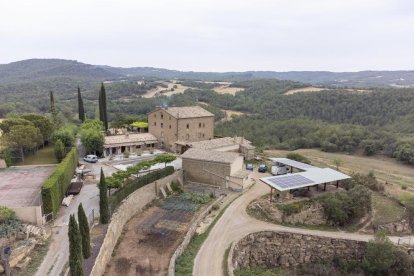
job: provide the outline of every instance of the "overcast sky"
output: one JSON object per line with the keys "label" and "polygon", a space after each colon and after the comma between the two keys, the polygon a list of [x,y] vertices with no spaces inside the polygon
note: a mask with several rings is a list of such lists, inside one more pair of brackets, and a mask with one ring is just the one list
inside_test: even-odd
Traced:
{"label": "overcast sky", "polygon": [[149,66],[172,69],[201,71],[292,70],[323,70],[338,71],[414,69],[414,1],[410,0],[243,0],[118,0],[114,1],[100,0],[38,0],[34,1],[4,0],[0,2],[0,64],[31,58],[55,58],[72,59],[87,63],[126,67]]}

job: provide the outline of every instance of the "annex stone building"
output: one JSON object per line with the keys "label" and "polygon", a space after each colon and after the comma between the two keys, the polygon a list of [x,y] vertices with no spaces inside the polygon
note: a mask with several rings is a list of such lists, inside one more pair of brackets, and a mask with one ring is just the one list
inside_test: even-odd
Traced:
{"label": "annex stone building", "polygon": [[214,136],[214,114],[211,113],[199,106],[190,106],[186,107],[160,107],[148,113],[148,131],[158,139],[160,147],[173,152],[182,153],[189,148],[186,146],[188,143],[212,139]]}

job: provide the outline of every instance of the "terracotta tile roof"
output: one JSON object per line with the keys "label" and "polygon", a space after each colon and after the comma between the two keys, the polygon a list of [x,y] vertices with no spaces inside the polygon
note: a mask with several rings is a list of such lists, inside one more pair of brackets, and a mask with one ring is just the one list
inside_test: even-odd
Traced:
{"label": "terracotta tile roof", "polygon": [[126,134],[121,135],[107,136],[105,138],[104,146],[120,144],[126,144],[143,143],[147,142],[152,143],[157,142],[157,138],[153,135],[149,133],[133,133],[135,134],[124,135]]}
{"label": "terracotta tile roof", "polygon": [[174,117],[178,119],[185,118],[191,118],[208,117],[212,117],[215,115],[199,106],[188,106],[186,107],[173,107],[163,108],[167,113]]}
{"label": "terracotta tile roof", "polygon": [[228,163],[228,164],[232,163],[240,156],[242,156],[238,153],[232,152],[227,152],[215,151],[200,149],[188,149],[185,153],[181,155],[182,160],[183,159],[187,159],[200,160],[216,162],[224,163]]}
{"label": "terracotta tile roof", "polygon": [[195,142],[187,143],[190,147],[200,149],[219,149],[225,147],[236,145],[240,145],[245,147],[254,149],[255,147],[251,145],[251,142],[247,140],[240,137],[226,137],[222,138],[218,138],[209,140]]}

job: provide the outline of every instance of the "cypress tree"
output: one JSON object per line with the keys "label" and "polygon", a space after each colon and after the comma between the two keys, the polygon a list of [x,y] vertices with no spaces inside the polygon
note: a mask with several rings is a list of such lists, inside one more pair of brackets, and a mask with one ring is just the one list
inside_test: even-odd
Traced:
{"label": "cypress tree", "polygon": [[100,194],[100,199],[99,203],[100,211],[100,222],[103,224],[107,224],[109,221],[109,210],[108,203],[107,188],[105,180],[105,177],[102,168],[101,169],[101,173],[99,186]]}
{"label": "cypress tree", "polygon": [[54,99],[53,91],[50,91],[50,112],[52,116],[52,120],[54,125],[54,128],[56,128],[58,127],[57,118],[57,114],[55,106]]}
{"label": "cypress tree", "polygon": [[69,238],[69,267],[71,276],[84,276],[83,267],[82,248],[81,241],[81,237],[79,231],[78,225],[74,215],[70,215],[68,234]]}
{"label": "cypress tree", "polygon": [[78,106],[79,120],[82,122],[86,121],[85,120],[85,114],[83,101],[80,90],[80,88],[78,85]]}
{"label": "cypress tree", "polygon": [[99,108],[99,120],[104,123],[103,109],[102,100],[102,86],[101,89],[99,92],[99,98],[98,102]]}
{"label": "cypress tree", "polygon": [[106,93],[105,88],[103,83],[101,83],[100,98],[100,118],[104,125],[105,130],[108,130],[108,125],[107,110],[106,97]]}
{"label": "cypress tree", "polygon": [[56,112],[55,108],[54,101],[53,91],[50,91],[50,113],[52,114]]}
{"label": "cypress tree", "polygon": [[78,207],[78,216],[80,235],[81,235],[82,247],[83,258],[87,259],[91,255],[90,236],[90,231],[88,221],[81,202]]}

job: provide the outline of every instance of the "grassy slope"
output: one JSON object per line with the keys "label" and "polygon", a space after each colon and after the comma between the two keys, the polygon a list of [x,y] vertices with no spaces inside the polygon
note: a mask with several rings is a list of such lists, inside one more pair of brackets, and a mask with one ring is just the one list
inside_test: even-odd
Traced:
{"label": "grassy slope", "polygon": [[[380,181],[401,186],[402,185],[406,185],[414,188],[414,170],[413,166],[406,165],[393,159],[378,155],[371,157],[356,155],[349,155],[342,153],[329,153],[314,149],[302,149],[294,151],[303,155],[304,155],[310,159],[314,165],[325,167],[330,166],[334,168],[333,161],[334,159],[338,158],[342,160],[343,164],[340,168],[340,170],[346,173],[355,172],[367,173],[372,170]],[[266,151],[269,155],[278,156],[285,156],[289,151],[274,150]]]}
{"label": "grassy slope", "polygon": [[[328,167],[335,168],[332,161],[337,158],[341,159],[344,163],[339,169],[346,173],[356,172],[365,173],[372,171],[380,181],[385,182],[392,185],[386,185],[386,191],[396,199],[403,202],[406,200],[414,198],[414,193],[407,190],[405,191],[401,189],[402,184],[414,189],[414,168],[397,161],[393,159],[382,156],[375,156],[371,157],[356,155],[350,155],[338,153],[330,153],[324,152],[314,149],[302,149],[295,151],[309,158],[315,166]],[[397,202],[378,193],[373,193],[373,200],[374,216],[373,221],[378,224],[383,224],[400,220],[403,216],[404,212],[404,207]],[[287,151],[272,150],[265,153],[275,156],[286,156]]]}
{"label": "grassy slope", "polygon": [[50,145],[46,147],[41,149],[35,153],[31,155],[25,156],[25,158],[24,162],[20,161],[15,165],[33,165],[52,164],[56,164],[58,163],[55,157],[54,153],[54,149],[53,145]]}

